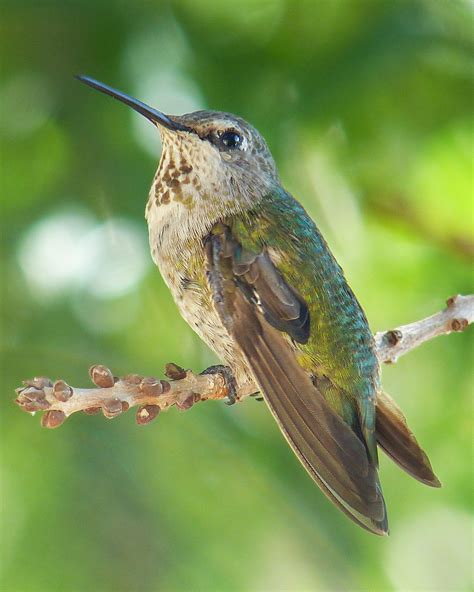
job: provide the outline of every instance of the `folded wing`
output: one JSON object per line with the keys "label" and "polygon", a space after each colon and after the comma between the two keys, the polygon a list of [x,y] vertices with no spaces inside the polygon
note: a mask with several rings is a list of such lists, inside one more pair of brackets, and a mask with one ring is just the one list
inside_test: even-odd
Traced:
{"label": "folded wing", "polygon": [[330,406],[298,362],[290,340],[304,343],[308,339],[310,324],[308,308],[296,289],[288,285],[265,253],[246,253],[228,228],[219,224],[210,236],[206,244],[209,280],[216,308],[223,323],[241,349],[260,387],[270,409],[290,445],[308,472],[326,495],[357,524],[376,534],[386,534],[388,530],[386,511],[375,464],[369,457],[365,444]]}

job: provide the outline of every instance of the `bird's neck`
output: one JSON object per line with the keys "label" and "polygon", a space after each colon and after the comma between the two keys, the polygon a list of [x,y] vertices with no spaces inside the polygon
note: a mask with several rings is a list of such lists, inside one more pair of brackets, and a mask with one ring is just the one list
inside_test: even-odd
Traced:
{"label": "bird's neck", "polygon": [[[223,219],[252,209],[264,197],[264,183],[245,178],[245,172],[236,171],[235,175],[231,169],[222,170],[222,162],[216,162],[217,156],[211,151],[207,154],[199,153],[199,160],[193,152],[189,144],[180,144],[176,140],[172,143],[164,145],[161,159],[150,190],[146,211],[146,217],[149,229],[150,245],[155,263],[165,254],[178,254],[184,245],[198,241],[202,244],[202,240],[208,234],[215,223]],[[217,169],[221,174],[216,174]]]}
{"label": "bird's neck", "polygon": [[151,188],[146,210],[146,218],[148,223],[151,252],[154,260],[160,267],[164,259],[171,260],[186,257],[195,245],[202,246],[203,239],[208,235],[212,228],[218,221],[243,211],[249,207],[244,200],[234,199],[226,199],[218,189],[211,193],[204,191],[200,179],[193,178],[194,170],[184,173],[189,181],[171,184],[176,177],[161,176],[158,171]]}

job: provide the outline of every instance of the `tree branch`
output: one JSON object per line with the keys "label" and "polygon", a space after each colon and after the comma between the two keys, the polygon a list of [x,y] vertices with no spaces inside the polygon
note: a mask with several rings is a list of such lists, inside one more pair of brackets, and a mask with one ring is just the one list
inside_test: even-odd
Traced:
{"label": "tree branch", "polygon": [[[164,380],[132,374],[120,378],[114,377],[109,369],[101,365],[92,366],[89,373],[95,388],[83,389],[70,386],[62,380],[52,381],[44,376],[23,382],[24,386],[18,389],[16,402],[21,409],[32,414],[43,410],[42,425],[48,428],[58,427],[73,413],[80,411],[90,414],[101,413],[110,420],[132,407],[138,406],[136,420],[139,425],[150,423],[160,412],[174,405],[182,410],[190,409],[196,402],[211,399],[224,399],[230,395],[228,382],[223,373],[217,370],[197,375],[174,364],[167,364],[165,374],[169,380]],[[464,296],[459,295],[448,299],[446,309],[422,320],[387,331],[376,333],[375,338],[378,356],[381,362],[394,363],[403,355],[430,339],[454,331],[463,331],[474,319],[474,295]]]}
{"label": "tree branch", "polygon": [[395,363],[401,355],[405,354],[425,342],[435,337],[453,332],[461,332],[474,321],[474,295],[464,296],[458,295],[447,299],[447,306],[444,310],[424,319],[388,331],[375,333],[375,339],[379,361],[386,363]]}

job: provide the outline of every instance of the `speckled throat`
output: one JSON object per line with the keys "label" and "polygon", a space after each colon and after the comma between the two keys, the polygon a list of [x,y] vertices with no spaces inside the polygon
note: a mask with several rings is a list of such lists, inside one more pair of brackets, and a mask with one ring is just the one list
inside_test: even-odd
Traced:
{"label": "speckled throat", "polygon": [[[201,192],[202,186],[196,173],[192,174],[194,170],[193,166],[190,162],[190,157],[189,150],[186,149],[184,143],[180,146],[178,142],[169,142],[167,149],[163,150],[163,155],[160,161],[159,167],[156,173],[150,194],[147,209],[150,209],[153,205],[157,207],[161,206],[165,206],[171,202],[176,201],[180,203],[187,208],[193,207],[196,195]],[[174,136],[173,140],[179,140],[178,136]],[[189,185],[188,192],[184,189]]]}

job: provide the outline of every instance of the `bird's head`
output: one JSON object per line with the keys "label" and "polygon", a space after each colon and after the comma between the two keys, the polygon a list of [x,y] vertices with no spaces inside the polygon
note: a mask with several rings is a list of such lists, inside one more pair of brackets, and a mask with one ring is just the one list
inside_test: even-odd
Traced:
{"label": "bird's head", "polygon": [[239,117],[228,113],[211,111],[200,111],[178,116],[165,114],[119,91],[86,76],[78,76],[82,82],[128,105],[141,114],[156,126],[161,136],[163,147],[160,164],[154,184],[154,192],[160,206],[176,200],[186,205],[204,200],[244,200],[250,203],[262,196],[279,180],[274,161],[264,139],[254,127]]}

